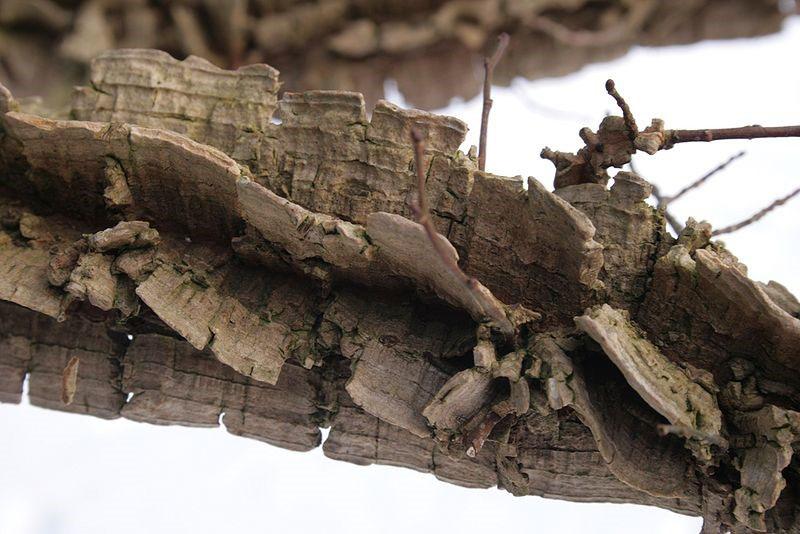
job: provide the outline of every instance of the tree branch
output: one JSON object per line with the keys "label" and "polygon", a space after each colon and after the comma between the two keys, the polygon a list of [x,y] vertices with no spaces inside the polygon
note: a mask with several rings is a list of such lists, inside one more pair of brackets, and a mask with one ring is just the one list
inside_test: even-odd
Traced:
{"label": "tree branch", "polygon": [[483,103],[480,132],[479,145],[479,153],[478,166],[481,171],[485,171],[489,114],[493,103],[491,96],[491,89],[494,70],[508,46],[510,39],[508,33],[501,33],[498,38],[498,44],[494,54],[490,57],[484,58],[484,68],[485,72],[483,94]]}
{"label": "tree branch", "polygon": [[422,133],[416,128],[412,128],[411,136],[414,147],[414,154],[416,171],[418,194],[417,202],[411,206],[419,224],[423,226],[431,244],[438,257],[444,264],[472,293],[473,297],[484,305],[484,313],[499,324],[509,323],[505,313],[497,304],[493,306],[488,303],[489,309],[485,309],[487,304],[486,299],[477,294],[479,290],[479,284],[477,280],[464,273],[451,253],[443,244],[440,236],[435,228],[431,219],[427,201],[426,188],[426,178],[424,168],[424,139]]}
{"label": "tree branch", "polygon": [[769,213],[787,202],[800,193],[800,188],[798,188],[789,194],[775,201],[771,204],[753,215],[747,219],[735,224],[721,228],[712,232],[712,237],[737,231],[758,221]]}
{"label": "tree branch", "polygon": [[625,123],[629,130],[629,134],[633,140],[639,132],[637,124],[628,104],[616,89],[614,79],[608,79],[605,86],[609,95],[613,97],[622,111]]}
{"label": "tree branch", "polygon": [[667,132],[667,141],[666,146],[670,146],[678,143],[689,142],[708,142],[718,140],[745,139],[787,137],[800,137],[800,125],[788,126],[766,127],[758,125],[751,125],[742,127],[715,129],[681,130],[670,130]]}

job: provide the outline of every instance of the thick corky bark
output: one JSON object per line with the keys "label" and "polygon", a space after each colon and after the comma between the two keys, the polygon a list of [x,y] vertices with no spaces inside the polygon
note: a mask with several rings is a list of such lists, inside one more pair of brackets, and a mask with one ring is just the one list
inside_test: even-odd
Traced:
{"label": "thick corky bark", "polygon": [[[793,448],[800,438],[799,303],[782,285],[749,280],[744,266],[712,236],[709,226],[691,221],[676,240],[666,231],[662,214],[645,203],[651,185],[633,173],[619,173],[608,190],[606,168],[623,164],[649,131],[632,136],[623,117],[609,117],[578,154],[548,152],[557,168],[555,193],[538,183],[481,172],[473,155],[458,152],[467,127],[455,119],[378,103],[369,120],[361,94],[319,91],[277,97],[278,73],[262,64],[225,72],[196,57],[182,62],[153,50],[108,52],[94,61],[93,86],[76,90],[71,120],[55,120],[21,112],[9,92],[0,86],[0,335],[0,402],[19,402],[26,375],[33,404],[60,410],[163,424],[225,427],[229,432],[299,451],[320,446],[320,426],[332,429],[322,448],[327,456],[359,464],[377,463],[409,467],[467,487],[501,486],[516,495],[647,504],[705,517],[706,530],[793,532],[800,524]],[[424,176],[432,218],[446,253],[481,284],[469,288],[444,262],[411,212],[416,193],[412,127],[426,137]],[[589,146],[594,135],[605,140],[606,153]]]}

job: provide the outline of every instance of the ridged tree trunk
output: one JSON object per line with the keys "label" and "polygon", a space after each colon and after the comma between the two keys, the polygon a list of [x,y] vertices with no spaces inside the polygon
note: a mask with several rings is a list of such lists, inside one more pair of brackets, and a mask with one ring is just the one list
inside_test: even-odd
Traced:
{"label": "ridged tree trunk", "polygon": [[[476,156],[458,151],[467,128],[458,120],[379,102],[368,120],[361,94],[325,91],[278,95],[278,72],[263,64],[226,72],[194,57],[180,63],[161,51],[129,50],[105,53],[92,63],[91,86],[75,90],[70,120],[54,120],[21,112],[9,92],[0,86],[0,368],[0,402],[19,402],[26,375],[33,405],[108,418],[213,427],[298,451],[320,446],[320,426],[332,428],[322,448],[328,457],[360,464],[378,463],[411,467],[452,483],[569,500],[642,503],[705,518],[704,530],[792,532],[800,528],[798,470],[792,454],[799,437],[800,305],[781,285],[753,283],[738,260],[711,236],[709,225],[690,223],[676,240],[665,229],[663,213],[645,203],[652,187],[636,174],[621,172],[607,189],[605,168],[630,162],[630,153],[670,139],[658,126],[635,135],[623,118],[609,116],[578,154],[548,153],[557,165],[556,190],[476,170]],[[422,170],[440,247],[477,281],[466,285],[438,254],[410,208],[417,196],[412,128],[426,140]]]}

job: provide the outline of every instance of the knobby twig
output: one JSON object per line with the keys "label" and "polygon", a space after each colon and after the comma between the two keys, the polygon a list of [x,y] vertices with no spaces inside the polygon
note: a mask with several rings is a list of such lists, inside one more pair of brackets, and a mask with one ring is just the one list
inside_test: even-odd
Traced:
{"label": "knobby twig", "polygon": [[478,166],[481,171],[485,171],[489,114],[492,107],[491,90],[494,70],[508,46],[510,38],[507,33],[501,33],[498,38],[497,48],[492,56],[484,58],[484,68],[485,72],[483,92],[483,103],[479,142],[479,151]]}
{"label": "knobby twig", "polygon": [[752,125],[742,127],[715,129],[683,130],[669,130],[667,147],[677,143],[690,142],[708,142],[718,140],[747,139],[764,138],[789,137],[800,137],[800,125],[769,127],[765,127],[758,125]]}
{"label": "knobby twig", "polygon": [[[450,271],[470,290],[474,298],[479,302],[485,303],[487,300],[475,295],[480,291],[478,281],[464,273],[458,265],[457,261],[442,242],[443,236],[439,235],[433,224],[427,202],[426,187],[426,179],[424,163],[424,139],[422,133],[416,128],[412,128],[411,137],[414,147],[414,155],[416,171],[418,195],[416,203],[411,206],[418,223],[422,225],[433,248],[439,258]],[[498,305],[490,306],[490,310],[483,309],[484,313],[499,324],[508,321],[504,312]]]}
{"label": "knobby twig", "polygon": [[[684,130],[680,129],[663,130],[663,121],[653,119],[654,124],[643,132],[644,137],[660,132],[662,136],[658,147],[653,147],[652,151],[646,150],[652,154],[658,150],[670,148],[678,143],[691,142],[707,142],[721,140],[792,137],[800,137],[800,125],[766,127],[759,125],[754,125],[732,128]],[[631,139],[636,141],[636,147],[640,150],[644,150],[639,144],[638,131],[634,117],[627,103],[617,91],[613,80],[609,79],[606,83],[606,90],[615,100],[622,111],[624,120],[632,135]],[[660,131],[654,130],[657,120],[661,126]]]}
{"label": "knobby twig", "polygon": [[797,189],[785,196],[773,202],[773,203],[759,211],[750,217],[742,221],[732,225],[721,228],[712,232],[712,237],[737,231],[759,220],[775,209],[786,203],[794,197],[800,194],[800,188]]}
{"label": "knobby twig", "polygon": [[675,201],[694,189],[698,188],[710,178],[719,172],[725,169],[729,164],[745,155],[746,151],[740,151],[732,156],[727,160],[708,172],[698,179],[682,189],[674,195],[664,198],[665,205]]}
{"label": "knobby twig", "polygon": [[635,119],[631,111],[629,106],[622,96],[617,91],[614,80],[608,79],[605,86],[608,94],[612,96],[622,111],[625,123],[629,130],[629,134],[633,140],[639,132]]}

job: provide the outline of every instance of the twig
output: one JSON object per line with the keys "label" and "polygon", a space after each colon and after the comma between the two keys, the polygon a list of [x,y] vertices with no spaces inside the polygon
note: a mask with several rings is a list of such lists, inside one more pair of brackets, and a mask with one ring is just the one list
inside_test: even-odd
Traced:
{"label": "twig", "polygon": [[789,194],[775,201],[771,204],[748,218],[738,223],[713,231],[711,236],[716,236],[737,231],[759,220],[775,209],[784,204],[800,193],[800,188],[798,188]]}
{"label": "twig", "polygon": [[604,47],[619,43],[630,39],[633,34],[644,24],[648,16],[652,12],[655,2],[642,0],[638,0],[632,4],[629,16],[612,26],[597,31],[575,30],[551,19],[537,15],[531,17],[525,21],[527,25],[548,35],[558,42],[573,47]]}
{"label": "twig", "polygon": [[745,139],[787,137],[800,137],[800,125],[788,126],[766,127],[758,125],[747,126],[732,128],[691,130],[669,130],[666,132],[667,141],[666,146],[670,146],[674,144],[686,142],[708,142],[718,140]]}
{"label": "twig", "polygon": [[[481,303],[485,314],[499,325],[510,324],[503,310],[496,304],[492,305],[480,295],[480,290],[478,281],[464,273],[451,253],[443,244],[442,239],[447,239],[438,234],[433,224],[427,202],[426,187],[426,178],[424,168],[424,139],[422,133],[416,128],[412,128],[411,137],[414,147],[414,153],[418,193],[417,201],[411,206],[418,223],[422,225],[434,250],[439,258],[450,271],[469,289],[476,300]],[[489,307],[488,311],[485,306]]]}
{"label": "twig", "polygon": [[664,204],[667,205],[670,203],[675,201],[683,196],[690,191],[700,186],[710,178],[727,167],[731,163],[737,159],[745,155],[745,151],[740,151],[732,156],[727,160],[716,167],[698,179],[682,189],[674,195],[668,197],[664,197]]}
{"label": "twig", "polygon": [[629,130],[629,134],[632,140],[635,138],[639,131],[634,117],[629,106],[622,96],[618,92],[616,89],[614,80],[608,79],[605,86],[608,94],[612,96],[622,111],[625,123]]}
{"label": "twig", "polygon": [[484,68],[485,72],[483,92],[483,103],[479,142],[479,153],[478,164],[481,171],[485,170],[489,114],[493,103],[491,96],[491,89],[494,70],[505,51],[509,43],[510,38],[507,33],[501,33],[498,38],[498,44],[494,54],[490,57],[484,58]]}
{"label": "twig", "polygon": [[412,208],[419,224],[423,226],[430,241],[435,251],[441,260],[456,277],[460,279],[463,284],[473,290],[477,285],[477,281],[473,278],[468,276],[462,271],[453,257],[441,242],[431,219],[427,202],[426,187],[426,178],[423,165],[424,155],[424,142],[422,134],[416,128],[412,128],[411,135],[414,146],[414,152],[417,180],[418,195],[416,204],[412,204]]}

